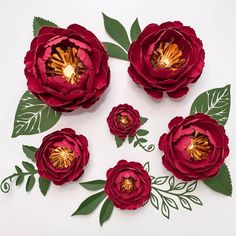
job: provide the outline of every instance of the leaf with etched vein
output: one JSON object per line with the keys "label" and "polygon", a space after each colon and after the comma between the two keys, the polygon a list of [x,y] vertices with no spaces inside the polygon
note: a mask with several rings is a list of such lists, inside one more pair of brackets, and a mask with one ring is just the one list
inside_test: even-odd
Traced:
{"label": "leaf with etched vein", "polygon": [[230,96],[230,85],[227,85],[227,86],[219,88],[212,89],[205,92],[199,95],[195,100],[192,105],[191,109],[190,114],[203,113],[207,114],[208,115],[212,118],[216,120],[219,124],[224,125],[225,125],[227,121],[229,116],[231,99]]}
{"label": "leaf with etched vein", "polygon": [[101,189],[105,189],[104,188],[106,181],[102,180],[93,180],[95,181],[84,182],[79,184],[82,186],[86,189],[92,191],[96,191]]}
{"label": "leaf with etched vein", "polygon": [[170,215],[170,211],[168,205],[164,202],[163,202],[161,207],[161,211],[164,216],[169,219]]}
{"label": "leaf with etched vein", "polygon": [[125,141],[125,139],[121,139],[120,137],[116,136],[115,135],[115,139],[117,147],[117,148],[121,147]]}
{"label": "leaf with etched vein", "polygon": [[148,118],[142,117],[140,117],[140,119],[141,125],[145,124],[147,122]]}
{"label": "leaf with etched vein", "polygon": [[36,161],[35,158],[35,154],[37,150],[37,148],[32,146],[23,145],[23,147],[22,145],[23,151],[28,158],[32,161],[34,162]]}
{"label": "leaf with etched vein", "polygon": [[188,200],[182,197],[180,195],[179,198],[181,204],[185,209],[192,210],[192,209],[188,201],[186,201]]}
{"label": "leaf with etched vein", "polygon": [[61,113],[53,110],[53,109],[48,106],[35,97],[31,92],[27,91],[26,91],[22,97],[17,108],[17,110],[15,116],[14,127],[12,137],[16,137],[20,135],[30,135],[40,133],[45,131],[49,129],[56,124],[59,119],[61,115]]}
{"label": "leaf with etched vein", "polygon": [[169,178],[169,182],[168,180],[170,188],[173,188],[175,184],[175,181],[174,176],[172,176]]}
{"label": "leaf with etched vein", "polygon": [[186,192],[192,192],[196,189],[197,185],[197,181],[192,182],[194,183],[190,183],[186,190]]}
{"label": "leaf with etched vein", "polygon": [[167,181],[168,177],[169,176],[164,176],[160,177],[157,177],[154,183],[154,184],[158,185],[162,185],[163,184]]}
{"label": "leaf with etched vein", "polygon": [[182,183],[178,183],[173,189],[174,190],[180,190],[184,189],[187,184],[186,182],[180,182]]}
{"label": "leaf with etched vein", "polygon": [[47,193],[49,189],[51,182],[50,180],[42,178],[43,177],[39,177],[38,182],[39,182],[39,186],[41,193],[45,196]]}
{"label": "leaf with etched vein", "polygon": [[30,175],[27,181],[26,186],[26,190],[27,192],[31,191],[34,186],[35,182],[35,178],[34,175]]}
{"label": "leaf with etched vein", "polygon": [[166,197],[165,196],[165,200],[167,204],[171,207],[175,209],[178,209],[178,207],[176,203],[172,198]]}
{"label": "leaf with etched vein", "polygon": [[185,195],[185,197],[186,197],[194,203],[198,205],[203,205],[200,199],[197,197],[193,195]]}
{"label": "leaf with etched vein", "polygon": [[139,136],[145,136],[150,132],[148,131],[143,129],[139,129],[136,134]]}
{"label": "leaf with etched vein", "polygon": [[129,136],[128,138],[129,144],[132,143],[135,137],[136,136]]}
{"label": "leaf with etched vein", "polygon": [[157,209],[159,209],[159,203],[158,199],[155,195],[151,193],[151,195],[150,200],[152,205]]}
{"label": "leaf with etched vein", "polygon": [[108,220],[110,217],[113,211],[114,205],[109,199],[110,198],[107,198],[102,207],[100,213],[100,225],[102,226],[104,222]]}
{"label": "leaf with etched vein", "polygon": [[150,163],[148,162],[146,162],[143,167],[145,171],[146,170],[148,173],[150,170]]}
{"label": "leaf with etched vein", "polygon": [[36,171],[35,168],[31,163],[23,161],[22,164],[26,170],[30,172],[31,174],[31,172],[35,172]]}

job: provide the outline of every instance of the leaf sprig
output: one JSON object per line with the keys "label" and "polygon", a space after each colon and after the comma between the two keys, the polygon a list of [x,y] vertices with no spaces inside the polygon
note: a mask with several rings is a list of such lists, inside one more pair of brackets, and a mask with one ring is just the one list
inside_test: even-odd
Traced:
{"label": "leaf sprig", "polygon": [[[22,165],[24,169],[24,170],[18,166],[16,164],[15,168],[15,172],[11,175],[7,177],[1,182],[0,187],[1,191],[5,193],[9,192],[11,187],[8,181],[12,182],[13,178],[17,179],[16,180],[15,182],[16,186],[18,186],[22,184],[27,177],[27,179],[25,189],[28,193],[32,190],[35,185],[36,181],[35,175],[39,173],[38,172],[34,165],[35,163],[35,159],[34,155],[37,150],[37,148],[31,146],[23,145],[23,150],[25,154],[32,162],[32,163],[24,161],[22,161]],[[50,185],[51,181],[40,177],[38,179],[39,187],[41,192],[44,196],[46,195]]]}
{"label": "leaf sprig", "polygon": [[[145,144],[148,140],[143,137],[149,134],[149,131],[148,131],[144,129],[139,129],[134,136],[129,136],[128,139],[129,144],[133,143],[133,147],[135,147],[140,146],[143,150],[147,152],[151,152],[155,149],[155,145],[154,144],[146,145]],[[125,139],[122,139],[117,136],[115,136],[115,138],[116,144],[118,148],[122,146],[125,141]],[[142,117],[140,117],[141,122],[141,126],[142,125],[147,122],[148,118]]]}

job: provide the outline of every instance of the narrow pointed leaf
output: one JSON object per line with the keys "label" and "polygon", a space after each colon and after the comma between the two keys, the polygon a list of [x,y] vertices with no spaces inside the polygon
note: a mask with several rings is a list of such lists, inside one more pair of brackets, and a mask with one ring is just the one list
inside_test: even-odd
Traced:
{"label": "narrow pointed leaf", "polygon": [[129,144],[132,143],[135,137],[136,136],[129,136],[128,138]]}
{"label": "narrow pointed leaf", "polygon": [[227,86],[219,88],[212,89],[205,92],[199,95],[195,100],[192,105],[191,109],[190,114],[203,113],[207,114],[208,115],[217,121],[220,125],[225,125],[227,121],[229,116],[231,99],[230,96],[230,85],[227,85]]}
{"label": "narrow pointed leaf", "polygon": [[178,207],[176,203],[172,198],[166,197],[165,198],[165,199],[168,205],[173,208],[176,209],[178,209]]}
{"label": "narrow pointed leaf", "polygon": [[35,168],[31,163],[23,161],[22,164],[27,171],[31,172],[35,172],[36,171]]}
{"label": "narrow pointed leaf", "polygon": [[150,132],[148,131],[143,129],[140,129],[137,131],[137,135],[140,136],[144,136],[148,134]]}
{"label": "narrow pointed leaf", "polygon": [[123,25],[118,21],[114,19],[107,16],[103,13],[104,25],[107,33],[120,45],[127,51],[128,51],[130,44],[130,42],[126,31]]}
{"label": "narrow pointed leaf", "polygon": [[24,180],[24,176],[23,175],[19,175],[17,179],[16,180],[16,186],[17,186],[21,185]]}
{"label": "narrow pointed leaf", "polygon": [[186,197],[194,203],[199,205],[203,205],[200,199],[197,197],[193,195],[185,195],[185,197]]}
{"label": "narrow pointed leaf", "polygon": [[32,161],[34,162],[36,161],[35,158],[35,154],[37,150],[37,148],[32,146],[23,145],[23,147],[22,145],[23,151],[28,158]]}
{"label": "narrow pointed leaf", "polygon": [[15,167],[15,168],[18,174],[21,175],[22,173],[22,169],[20,167],[16,166]]}
{"label": "narrow pointed leaf", "polygon": [[170,215],[170,211],[168,205],[164,202],[163,202],[161,207],[161,211],[164,216],[169,219]]}
{"label": "narrow pointed leaf", "polygon": [[173,189],[174,190],[180,190],[184,189],[187,184],[186,182],[180,182],[182,183],[178,183]]}
{"label": "narrow pointed leaf", "polygon": [[122,139],[117,136],[115,136],[115,139],[117,147],[118,148],[122,146],[125,140],[126,139]]}
{"label": "narrow pointed leaf", "polygon": [[56,24],[50,21],[44,19],[40,17],[34,17],[33,24],[33,32],[34,36],[37,36],[39,31],[41,27],[45,26],[58,27]]}
{"label": "narrow pointed leaf", "polygon": [[167,181],[168,177],[169,176],[164,176],[160,177],[157,177],[154,183],[154,184],[158,185],[162,185],[163,184]]}
{"label": "narrow pointed leaf", "polygon": [[192,210],[192,209],[187,199],[183,198],[184,197],[179,196],[179,199],[181,204],[184,208],[188,210]]}
{"label": "narrow pointed leaf", "polygon": [[138,18],[136,18],[136,19],[132,25],[131,28],[130,32],[131,40],[134,41],[137,39],[141,32],[141,30],[138,20]]}
{"label": "narrow pointed leaf", "polygon": [[89,197],[81,203],[79,207],[73,214],[74,215],[85,215],[89,214],[95,210],[98,206],[105,198],[107,196],[104,191],[99,192]]}
{"label": "narrow pointed leaf", "polygon": [[159,209],[159,202],[157,197],[153,194],[151,194],[150,200],[152,205],[157,209]]}
{"label": "narrow pointed leaf", "polygon": [[45,131],[49,129],[56,124],[59,119],[61,115],[61,113],[55,111],[35,97],[31,92],[27,91],[26,91],[22,97],[17,108],[16,115],[15,113],[14,127],[12,135],[12,137],[16,137],[20,135],[30,135],[40,133]]}
{"label": "narrow pointed leaf", "polygon": [[170,188],[173,188],[175,184],[175,181],[174,176],[172,176],[169,178],[169,182],[168,180]]}
{"label": "narrow pointed leaf", "polygon": [[134,147],[138,146],[139,142],[137,141],[135,141],[133,145]]}
{"label": "narrow pointed leaf", "polygon": [[192,192],[196,189],[197,185],[197,181],[193,181],[195,182],[189,184],[186,190],[188,192]]}
{"label": "narrow pointed leaf", "polygon": [[38,182],[39,182],[39,186],[41,193],[45,196],[47,193],[49,189],[51,182],[50,180],[42,178],[43,177],[39,177]]}
{"label": "narrow pointed leaf", "polygon": [[100,225],[102,226],[104,222],[108,220],[110,217],[113,211],[114,205],[109,199],[110,198],[107,198],[102,207],[100,213]]}
{"label": "narrow pointed leaf", "polygon": [[148,118],[142,117],[140,117],[141,125],[145,124],[147,122]]}
{"label": "narrow pointed leaf", "polygon": [[95,180],[93,181],[81,183],[79,184],[82,186],[86,189],[91,191],[95,191],[99,190],[104,189],[104,188],[106,181],[102,180]]}
{"label": "narrow pointed leaf", "polygon": [[203,181],[208,187],[215,191],[223,194],[227,196],[231,196],[232,194],[232,184],[230,174],[228,168],[226,164],[223,164],[218,173],[215,177],[207,179]]}
{"label": "narrow pointed leaf", "polygon": [[26,186],[26,190],[27,192],[31,191],[34,186],[35,182],[35,178],[34,175],[30,175],[27,181]]}
{"label": "narrow pointed leaf", "polygon": [[104,43],[106,49],[109,56],[115,58],[128,61],[128,56],[127,52],[126,52],[119,46],[115,44],[108,42],[103,42],[103,45]]}

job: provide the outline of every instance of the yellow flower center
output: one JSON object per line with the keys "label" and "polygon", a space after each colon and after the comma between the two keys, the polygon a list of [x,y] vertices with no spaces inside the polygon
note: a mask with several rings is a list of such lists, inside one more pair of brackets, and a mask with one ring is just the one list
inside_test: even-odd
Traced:
{"label": "yellow flower center", "polygon": [[58,75],[62,76],[66,79],[65,80],[71,84],[77,84],[79,81],[82,74],[86,71],[86,67],[85,66],[80,60],[78,57],[78,50],[74,47],[70,48],[69,46],[66,50],[64,50],[59,47],[56,48],[56,53],[52,54],[52,56],[48,59],[47,64],[47,73],[53,76]]}
{"label": "yellow flower center", "polygon": [[185,59],[183,58],[181,59],[182,54],[183,54],[178,45],[174,43],[170,42],[161,42],[158,48],[156,48],[153,52],[151,57],[151,61],[152,65],[156,68],[164,68],[174,70],[181,67],[185,63]]}
{"label": "yellow flower center", "polygon": [[191,137],[191,141],[189,146],[188,146],[187,150],[191,158],[196,161],[202,160],[207,158],[208,153],[210,152],[212,147],[211,144],[208,139],[205,135],[198,133],[200,132],[195,131],[194,135]]}
{"label": "yellow flower center", "polygon": [[51,150],[50,156],[49,159],[51,164],[57,169],[63,169],[69,167],[75,159],[75,155],[73,151],[66,147],[58,147],[56,148]]}
{"label": "yellow flower center", "polygon": [[130,193],[131,191],[135,189],[135,182],[133,178],[131,177],[126,178],[122,177],[122,179],[120,183],[120,188],[122,192]]}
{"label": "yellow flower center", "polygon": [[120,124],[125,126],[125,125],[129,124],[129,120],[127,116],[122,115],[118,115],[118,120]]}

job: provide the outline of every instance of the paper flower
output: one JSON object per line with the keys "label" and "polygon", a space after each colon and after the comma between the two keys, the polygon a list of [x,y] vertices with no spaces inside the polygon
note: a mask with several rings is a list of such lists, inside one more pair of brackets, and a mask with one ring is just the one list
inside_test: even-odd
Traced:
{"label": "paper flower", "polygon": [[108,86],[110,79],[110,73],[108,65],[108,57],[104,48],[94,34],[83,27],[74,23],[66,29],[51,27],[42,27],[39,32],[38,36],[33,39],[30,49],[27,53],[25,59],[25,73],[27,80],[28,89],[38,98],[55,110],[63,112],[67,112],[72,111],[79,107],[88,108],[98,100]]}
{"label": "paper flower", "polygon": [[169,126],[168,124],[170,130],[168,134],[163,134],[159,141],[159,147],[164,153],[163,158],[162,156],[163,165],[177,177],[183,180],[189,181],[190,180],[206,179],[215,176],[224,162],[229,153],[228,140],[224,127],[218,124],[215,120],[204,114],[200,113],[193,115],[191,115],[184,119],[181,117],[176,117],[170,121]]}
{"label": "paper flower", "polygon": [[134,109],[131,105],[125,104],[120,104],[112,109],[107,119],[107,122],[110,129],[110,132],[115,135],[122,139],[124,139],[128,136],[133,136],[135,135],[137,130],[141,125],[140,116],[138,111]]}
{"label": "paper flower", "polygon": [[39,175],[44,178],[53,181],[53,183],[57,185],[61,185],[67,182],[75,181],[84,173],[84,168],[88,162],[89,158],[88,145],[87,139],[82,135],[77,135],[74,130],[67,128],[60,131],[56,131],[44,137],[43,141],[41,145],[35,154],[36,162],[38,170]]}
{"label": "paper flower", "polygon": [[204,66],[204,52],[201,40],[196,36],[195,32],[192,28],[185,26],[179,21],[167,22],[160,25],[154,24],[150,24],[142,31],[137,40],[133,42],[129,49],[128,55],[130,63],[130,66],[128,72],[134,82],[144,87],[145,91],[151,96],[156,99],[161,99],[163,96],[163,92],[167,92],[168,95],[173,98],[178,98],[187,94],[188,90],[188,85],[197,81],[201,74]]}
{"label": "paper flower", "polygon": [[147,171],[145,171],[143,167],[140,163],[136,162],[128,162],[125,160],[120,160],[116,166],[112,168],[107,171],[107,178],[105,186],[105,191],[109,198],[114,204],[118,208],[125,210],[125,209],[132,210],[142,207],[145,203],[149,200],[151,191],[151,180]]}

